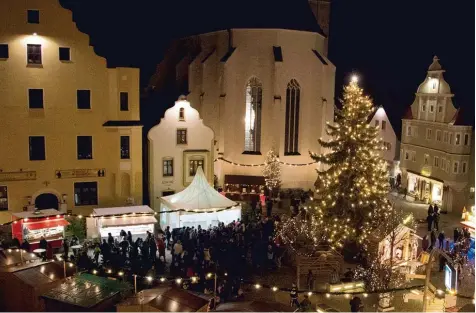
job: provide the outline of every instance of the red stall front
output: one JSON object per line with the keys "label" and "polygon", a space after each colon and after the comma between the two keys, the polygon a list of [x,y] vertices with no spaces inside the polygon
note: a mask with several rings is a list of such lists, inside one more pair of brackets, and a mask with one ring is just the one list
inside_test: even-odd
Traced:
{"label": "red stall front", "polygon": [[53,209],[47,209],[45,210],[41,210],[22,212],[12,214],[13,221],[12,226],[12,236],[17,238],[22,243],[24,239],[27,239],[30,244],[30,251],[36,250],[39,246],[39,242],[42,236],[48,241],[48,255],[51,256],[52,251],[57,248],[61,247],[63,241],[65,226],[70,224],[64,219],[64,213]]}

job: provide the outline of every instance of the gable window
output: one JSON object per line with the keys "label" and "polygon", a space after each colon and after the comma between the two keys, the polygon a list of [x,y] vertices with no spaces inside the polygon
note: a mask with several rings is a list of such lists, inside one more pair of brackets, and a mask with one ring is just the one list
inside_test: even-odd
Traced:
{"label": "gable window", "polygon": [[42,109],[43,107],[43,89],[29,89],[29,94],[28,92],[29,98],[29,108],[32,109]]}
{"label": "gable window", "polygon": [[74,198],[75,206],[98,205],[98,197],[97,182],[74,182]]}
{"label": "gable window", "polygon": [[9,51],[8,44],[0,44],[0,59],[5,59],[9,58]]}
{"label": "gable window", "polygon": [[59,47],[59,60],[62,61],[70,61],[71,59],[70,52],[70,48],[66,47]]}
{"label": "gable window", "polygon": [[379,120],[375,120],[375,127],[378,127],[379,125]]}
{"label": "gable window", "polygon": [[120,136],[120,155],[121,159],[130,159],[130,137],[128,136]]}
{"label": "gable window", "polygon": [[427,165],[429,164],[429,156],[430,155],[426,154],[424,156],[424,164]]}
{"label": "gable window", "polygon": [[163,159],[163,177],[171,177],[174,175],[173,170],[173,158],[169,158],[171,159]]}
{"label": "gable window", "polygon": [[384,130],[386,130],[386,121],[382,121],[382,125],[381,129]]}
{"label": "gable window", "polygon": [[260,152],[261,128],[261,121],[262,99],[262,84],[256,77],[252,77],[248,82],[246,86],[245,95],[245,129],[244,148],[245,152]]}
{"label": "gable window", "polygon": [[300,87],[298,83],[294,78],[287,84],[286,95],[286,102],[285,141],[285,145],[284,150],[286,155],[298,155],[299,127],[300,103]]}
{"label": "gable window", "polygon": [[461,141],[461,135],[462,134],[459,133],[455,134],[455,143],[456,145],[460,145]]}
{"label": "gable window", "polygon": [[467,170],[467,162],[463,162],[462,165],[462,173],[465,174]]}
{"label": "gable window", "polygon": [[32,161],[46,160],[45,153],[45,137],[41,136],[30,136],[29,139],[29,159]]}
{"label": "gable window", "polygon": [[120,111],[127,111],[129,110],[128,99],[128,92],[120,92]]}
{"label": "gable window", "polygon": [[439,157],[436,157],[435,155],[434,160],[434,165],[435,167],[439,167]]}
{"label": "gable window", "polygon": [[441,132],[442,131],[438,130],[436,132],[436,141],[441,141]]}
{"label": "gable window", "polygon": [[39,10],[28,10],[27,13],[27,22],[31,24],[39,24],[40,22],[40,15]]}
{"label": "gable window", "polygon": [[431,140],[432,138],[432,129],[428,128],[426,130],[426,138],[427,140]]}
{"label": "gable window", "polygon": [[93,158],[92,152],[92,136],[77,136],[77,158],[78,160],[91,159]]}
{"label": "gable window", "polygon": [[37,44],[27,44],[27,60],[28,64],[42,64],[42,60],[41,45]]}
{"label": "gable window", "polygon": [[469,145],[469,134],[464,134],[464,145],[467,145],[465,146]]}
{"label": "gable window", "polygon": [[179,121],[185,121],[184,108],[180,108],[179,111]]}
{"label": "gable window", "polygon": [[80,109],[91,109],[91,95],[90,90],[77,90],[77,108]]}
{"label": "gable window", "polygon": [[189,176],[195,176],[196,172],[198,168],[198,167],[202,167],[202,170],[204,170],[204,159],[202,158],[203,159],[198,159],[190,160],[189,163]]}
{"label": "gable window", "polygon": [[187,144],[187,129],[177,129],[177,144]]}

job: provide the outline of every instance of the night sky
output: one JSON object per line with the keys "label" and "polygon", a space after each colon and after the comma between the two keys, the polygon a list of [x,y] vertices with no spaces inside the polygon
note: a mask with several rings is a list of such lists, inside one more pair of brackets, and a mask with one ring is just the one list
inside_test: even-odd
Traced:
{"label": "night sky", "polygon": [[[475,63],[474,1],[413,0],[407,1],[356,0],[332,0],[329,58],[337,66],[336,85],[336,97],[340,96],[343,83],[347,82],[352,71],[361,75],[361,84],[374,100],[375,105],[383,105],[398,136],[400,136],[401,118],[408,106],[412,103],[417,87],[423,80],[434,55],[438,56],[443,67],[447,71],[445,77],[455,95],[454,105],[463,109],[468,123],[474,125]],[[60,0],[64,7],[71,9],[80,30],[89,34],[96,53],[108,59],[109,66],[132,66],[141,68],[141,87],[145,87],[170,40],[188,35],[235,26],[240,27],[249,26],[291,28],[295,25],[313,28],[312,14],[307,5],[307,0],[243,0],[239,1],[223,0],[126,1],[110,0]],[[159,121],[164,109],[173,105],[173,101],[165,102],[148,98],[142,102],[142,116],[146,116],[146,127]]]}

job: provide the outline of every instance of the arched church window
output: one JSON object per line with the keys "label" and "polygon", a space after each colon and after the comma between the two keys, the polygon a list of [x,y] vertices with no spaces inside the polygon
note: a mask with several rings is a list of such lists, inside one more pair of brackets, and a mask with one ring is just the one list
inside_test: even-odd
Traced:
{"label": "arched church window", "polygon": [[179,121],[185,121],[184,110],[184,108],[180,108],[179,111]]}
{"label": "arched church window", "polygon": [[261,122],[262,93],[262,84],[256,77],[252,77],[248,82],[246,86],[246,91],[245,100],[246,104],[245,113],[245,146],[244,148],[245,152],[260,152]]}
{"label": "arched church window", "polygon": [[285,127],[285,144],[284,149],[285,155],[299,155],[299,148],[298,144],[299,140],[299,123],[300,101],[300,87],[298,83],[294,78],[287,84],[286,97],[286,104]]}

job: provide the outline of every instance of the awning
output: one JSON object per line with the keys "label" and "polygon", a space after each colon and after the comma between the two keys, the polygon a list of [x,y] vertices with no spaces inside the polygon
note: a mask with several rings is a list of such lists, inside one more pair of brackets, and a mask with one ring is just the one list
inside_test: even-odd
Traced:
{"label": "awning", "polygon": [[265,180],[263,176],[256,176],[236,175],[225,175],[225,184],[230,184],[251,185],[265,185]]}
{"label": "awning", "polygon": [[47,220],[39,222],[24,223],[24,227],[25,226],[30,230],[34,230],[52,228],[61,226],[65,226],[69,225],[69,222],[64,219],[59,219],[55,220]]}
{"label": "awning", "polygon": [[420,177],[423,179],[432,180],[443,184],[444,182],[443,180],[430,176],[425,176],[420,173],[410,170],[407,169],[407,172],[411,173]]}
{"label": "awning", "polygon": [[136,213],[137,214],[144,213],[148,213],[153,214],[154,212],[149,206],[145,205],[142,205],[138,206],[131,206],[121,207],[101,208],[97,208],[93,210],[93,216],[96,217],[100,216],[117,215]]}
{"label": "awning", "polygon": [[156,218],[153,216],[128,216],[128,217],[106,218],[101,218],[100,221],[102,227],[108,227],[129,226],[134,225],[153,224],[158,222]]}

